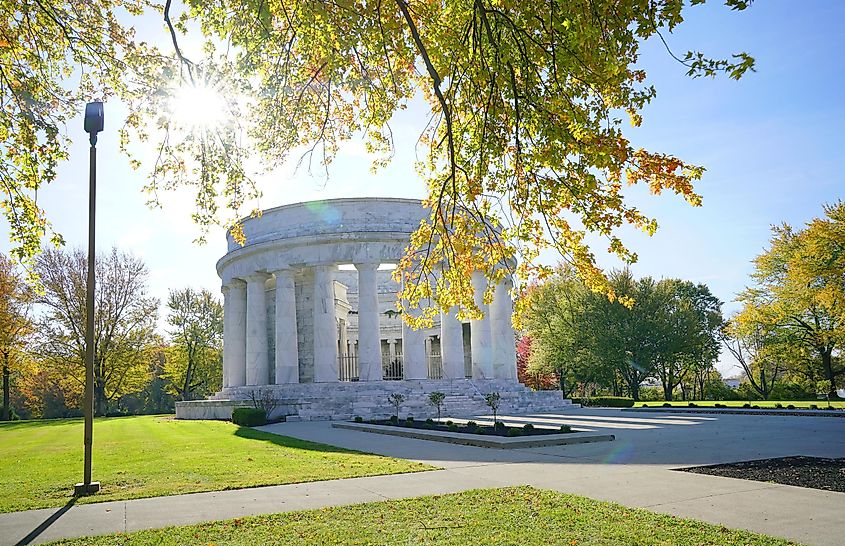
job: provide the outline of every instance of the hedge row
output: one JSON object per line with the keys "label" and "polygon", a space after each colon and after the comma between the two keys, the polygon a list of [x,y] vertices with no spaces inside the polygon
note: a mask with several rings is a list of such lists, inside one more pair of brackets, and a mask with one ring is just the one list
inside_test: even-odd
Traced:
{"label": "hedge row", "polygon": [[585,404],[586,406],[601,407],[634,407],[634,402],[633,398],[606,396],[600,396],[588,399]]}
{"label": "hedge row", "polygon": [[232,415],[232,423],[243,426],[260,426],[267,423],[267,416],[265,410],[261,409],[245,407],[234,408]]}

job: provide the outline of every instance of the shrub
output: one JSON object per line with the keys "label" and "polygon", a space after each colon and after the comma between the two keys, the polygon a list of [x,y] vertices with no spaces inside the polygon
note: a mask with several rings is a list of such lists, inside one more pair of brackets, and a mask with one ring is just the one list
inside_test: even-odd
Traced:
{"label": "shrub", "polygon": [[647,408],[649,407],[648,404],[644,404],[640,407]]}
{"label": "shrub", "polygon": [[456,432],[458,431],[458,427],[456,424],[452,423],[453,424],[448,425],[448,430],[452,432]]}
{"label": "shrub", "polygon": [[232,418],[232,422],[237,425],[251,427],[264,425],[267,421],[267,415],[265,410],[256,408],[242,407],[233,409]]}
{"label": "shrub", "polygon": [[562,424],[560,427],[560,431],[563,433],[568,433],[572,432],[572,430],[570,426],[566,424]]}
{"label": "shrub", "polygon": [[429,418],[427,418],[425,422],[428,425],[434,425],[435,423],[433,419]]}
{"label": "shrub", "polygon": [[408,416],[406,419],[407,424],[412,426],[414,422],[414,420],[413,416]]}
{"label": "shrub", "polygon": [[672,407],[672,404],[671,404],[667,402],[663,404],[662,403],[662,407]]}
{"label": "shrub", "polygon": [[394,408],[395,412],[394,414],[398,417],[401,405],[405,401],[405,397],[400,393],[393,393],[388,396],[387,400],[389,404],[391,404]]}
{"label": "shrub", "polygon": [[398,416],[394,415],[392,415],[393,416],[390,416],[389,420],[393,425],[398,424]]}
{"label": "shrub", "polygon": [[797,408],[794,405],[790,404],[787,407],[787,409],[793,410]]}
{"label": "shrub", "polygon": [[813,410],[815,410],[819,409],[819,408],[817,404],[810,404],[809,408]]}
{"label": "shrub", "polygon": [[494,424],[494,429],[497,430],[503,430],[507,428],[505,424],[502,422],[496,421]]}
{"label": "shrub", "polygon": [[355,416],[354,421],[354,422],[358,423],[362,423],[363,422],[363,418],[360,416]]}
{"label": "shrub", "polygon": [[758,405],[754,405],[753,404],[752,409],[760,409],[760,406]]}
{"label": "shrub", "polygon": [[529,433],[533,432],[535,427],[530,423],[528,423],[523,426],[523,430],[527,433]]}
{"label": "shrub", "polygon": [[725,408],[728,407],[724,404],[719,403],[715,403],[714,406],[716,408]]}
{"label": "shrub", "polygon": [[752,407],[750,403],[744,403],[742,407],[746,409],[750,409]]}
{"label": "shrub", "polygon": [[510,437],[517,436],[521,435],[521,431],[517,428],[513,427],[508,427],[507,430],[506,434]]}
{"label": "shrub", "polygon": [[446,425],[450,427],[454,424],[453,421],[449,420],[447,420],[446,423]]}
{"label": "shrub", "polygon": [[469,429],[473,429],[477,428],[478,424],[474,421],[469,421],[466,423],[466,427]]}
{"label": "shrub", "polygon": [[689,402],[688,407],[697,407],[697,405],[695,403],[691,402]]}
{"label": "shrub", "polygon": [[485,397],[485,402],[488,407],[490,407],[493,413],[494,423],[497,423],[497,416],[501,398],[500,393],[496,392],[490,392]]}
{"label": "shrub", "polygon": [[430,393],[428,399],[430,404],[436,407],[437,411],[437,417],[438,421],[440,420],[442,407],[446,396],[445,393],[437,391]]}
{"label": "shrub", "polygon": [[776,403],[774,407],[777,409],[782,409],[783,407],[784,406],[780,403]]}
{"label": "shrub", "polygon": [[591,397],[585,405],[595,407],[633,407],[634,401],[632,398],[608,396]]}

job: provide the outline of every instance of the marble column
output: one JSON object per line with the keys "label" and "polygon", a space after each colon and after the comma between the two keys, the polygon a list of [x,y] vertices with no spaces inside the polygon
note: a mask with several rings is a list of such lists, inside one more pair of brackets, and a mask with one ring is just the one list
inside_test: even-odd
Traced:
{"label": "marble column", "polygon": [[455,309],[453,308],[447,312],[441,311],[441,322],[440,347],[444,378],[453,379],[465,379],[464,355],[463,334],[462,323],[457,319]]}
{"label": "marble column", "polygon": [[471,321],[471,334],[470,338],[471,344],[472,379],[493,379],[492,360],[492,349],[491,332],[488,307],[483,301],[484,292],[487,286],[486,276],[481,271],[474,271],[471,280],[475,295],[475,303],[484,315],[482,319]]}
{"label": "marble column", "polygon": [[281,269],[274,272],[276,283],[275,312],[275,384],[299,383],[299,364],[297,340],[297,326],[294,271],[288,269]]}
{"label": "marble column", "polygon": [[224,301],[224,387],[231,387],[245,386],[246,382],[246,369],[245,365],[246,345],[246,286],[244,282],[238,279],[234,279],[223,287]]}
{"label": "marble column", "polygon": [[314,382],[338,382],[337,328],[334,295],[334,273],[337,266],[316,266],[314,270],[313,321],[314,365]]}
{"label": "marble column", "polygon": [[[425,340],[426,336],[422,330],[415,330],[408,326],[403,319],[402,328],[403,373],[405,380],[420,379],[428,379],[428,365],[425,344]],[[411,316],[419,316],[420,310],[405,309],[405,312],[411,314]]]}
{"label": "marble column", "polygon": [[388,356],[389,364],[392,365],[396,360],[396,339],[387,339],[388,347]]}
{"label": "marble column", "polygon": [[492,350],[493,377],[497,379],[517,380],[515,337],[512,322],[513,307],[510,294],[511,282],[508,278],[499,282],[496,287],[490,309],[490,318]]}
{"label": "marble column", "polygon": [[247,298],[246,321],[246,385],[269,385],[269,372],[266,294],[265,285],[268,275],[261,273],[256,273],[246,277],[247,284],[246,291]]}
{"label": "marble column", "polygon": [[358,274],[358,293],[359,297],[358,310],[359,356],[358,362],[361,381],[377,381],[382,380],[382,372],[378,292],[377,271],[379,263],[367,263],[365,264],[355,264]]}

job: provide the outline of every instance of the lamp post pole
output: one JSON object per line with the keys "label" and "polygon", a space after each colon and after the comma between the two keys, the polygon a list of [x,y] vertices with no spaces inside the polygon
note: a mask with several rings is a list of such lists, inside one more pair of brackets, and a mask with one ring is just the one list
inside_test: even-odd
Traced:
{"label": "lamp post pole", "polygon": [[88,495],[98,492],[100,488],[99,482],[92,482],[91,475],[93,434],[94,390],[94,337],[95,269],[95,221],[96,199],[96,151],[97,135],[103,128],[103,102],[93,102],[86,105],[85,120],[85,131],[89,133],[90,148],[89,195],[89,217],[86,304],[85,357],[85,385],[83,405],[84,415],[84,471],[83,482],[75,485],[75,496]]}

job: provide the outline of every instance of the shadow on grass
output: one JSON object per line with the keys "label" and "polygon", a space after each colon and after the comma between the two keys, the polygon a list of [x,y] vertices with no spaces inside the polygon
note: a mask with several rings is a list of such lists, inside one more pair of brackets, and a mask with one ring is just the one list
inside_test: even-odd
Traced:
{"label": "shadow on grass", "polygon": [[29,544],[63,516],[68,510],[74,506],[77,501],[77,497],[74,497],[63,506],[57,510],[19,541],[16,544],[16,546],[23,546]]}
{"label": "shadow on grass", "polygon": [[235,436],[251,440],[265,441],[281,447],[328,453],[357,454],[372,455],[370,453],[342,448],[326,444],[309,441],[267,432],[244,426],[239,426],[234,433]]}

